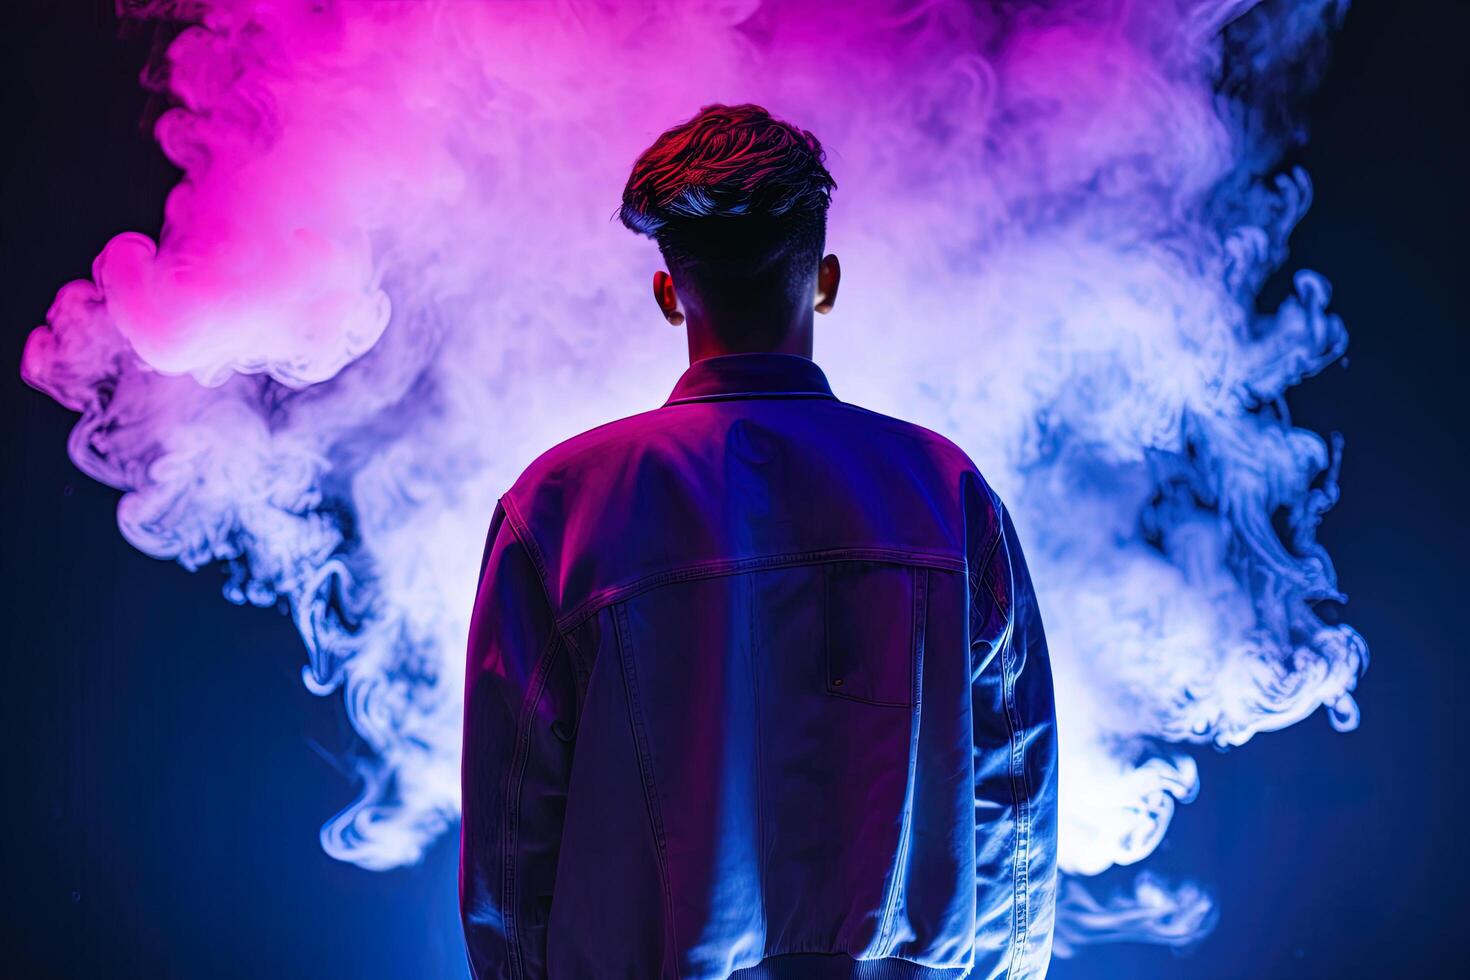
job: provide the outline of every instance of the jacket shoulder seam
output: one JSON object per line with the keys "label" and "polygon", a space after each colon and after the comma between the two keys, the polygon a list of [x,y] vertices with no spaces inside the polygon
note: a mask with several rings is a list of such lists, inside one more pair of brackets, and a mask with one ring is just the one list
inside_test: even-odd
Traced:
{"label": "jacket shoulder seam", "polygon": [[550,589],[546,564],[542,553],[528,524],[524,519],[509,492],[500,497],[499,502],[507,517],[516,540],[526,552],[531,561],[547,607],[551,613],[554,624],[558,622],[557,608]]}

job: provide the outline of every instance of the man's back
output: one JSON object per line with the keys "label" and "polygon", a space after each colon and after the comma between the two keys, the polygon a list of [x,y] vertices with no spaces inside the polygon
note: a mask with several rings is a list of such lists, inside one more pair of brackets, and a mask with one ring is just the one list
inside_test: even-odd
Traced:
{"label": "man's back", "polygon": [[815,363],[789,354],[759,353],[708,358],[691,365],[665,407],[592,430],[544,454],[502,499],[491,529],[471,633],[466,708],[462,897],[472,963],[479,977],[755,978],[1033,976],[1046,969],[1055,886],[1056,752],[1049,665],[1028,575],[1008,519],[966,455],[939,435],[835,400]]}

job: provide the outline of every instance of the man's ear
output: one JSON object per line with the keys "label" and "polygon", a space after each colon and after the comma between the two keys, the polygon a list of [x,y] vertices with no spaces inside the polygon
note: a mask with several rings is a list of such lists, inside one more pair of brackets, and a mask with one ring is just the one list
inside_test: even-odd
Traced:
{"label": "man's ear", "polygon": [[827,254],[819,263],[814,309],[819,313],[825,314],[831,311],[835,303],[840,283],[841,275],[840,264],[835,254]]}
{"label": "man's ear", "polygon": [[653,277],[653,287],[654,299],[662,314],[672,326],[681,326],[684,322],[685,316],[671,276],[666,270],[657,270]]}

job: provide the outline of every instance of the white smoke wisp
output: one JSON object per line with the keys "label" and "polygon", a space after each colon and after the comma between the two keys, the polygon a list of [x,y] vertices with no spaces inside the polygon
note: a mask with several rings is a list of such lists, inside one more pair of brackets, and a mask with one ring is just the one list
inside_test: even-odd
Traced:
{"label": "white smoke wisp", "polygon": [[[99,255],[92,280],[67,284],[25,350],[23,377],[81,415],[69,447],[79,468],[124,492],[118,524],[138,549],[192,568],[227,562],[231,602],[290,606],[307,649],[306,683],[319,694],[337,692],[371,753],[358,798],[322,828],[326,850],[372,870],[410,864],[456,819],[463,652],[477,564],[494,499],[539,451],[584,428],[659,404],[679,373],[682,344],[646,301],[656,249],[609,221],[631,162],[659,132],[710,102],[758,102],[820,136],[838,182],[828,240],[845,264],[843,301],[819,331],[817,355],[841,397],[940,429],[967,449],[1014,512],[1031,560],[1052,642],[1062,729],[1062,867],[1076,877],[1143,860],[1199,786],[1191,745],[1236,745],[1324,708],[1334,726],[1351,729],[1366,647],[1350,626],[1325,624],[1313,605],[1341,597],[1315,527],[1336,498],[1336,446],[1289,422],[1285,391],[1339,358],[1347,341],[1320,275],[1297,272],[1295,295],[1274,312],[1257,312],[1255,299],[1311,198],[1306,174],[1276,170],[1284,150],[1304,138],[1283,78],[1313,78],[1345,2],[1075,0],[978,8],[958,1],[773,4],[742,0],[681,4],[676,17],[658,3],[207,3],[145,10],[195,20],[168,48],[168,90],[177,103],[157,126],[163,149],[183,170],[158,238],[120,234]],[[1141,879],[1136,894],[1095,901],[1074,877],[1063,903],[1063,946],[1116,937],[1186,942],[1209,928],[1210,900],[1199,888]]]}

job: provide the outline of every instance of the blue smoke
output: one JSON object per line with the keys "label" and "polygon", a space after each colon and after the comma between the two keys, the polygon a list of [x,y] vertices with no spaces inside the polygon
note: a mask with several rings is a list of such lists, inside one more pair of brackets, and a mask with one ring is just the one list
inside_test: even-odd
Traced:
{"label": "blue smoke", "polygon": [[1318,604],[1343,601],[1316,528],[1337,497],[1341,442],[1292,425],[1286,392],[1342,356],[1347,338],[1321,275],[1297,271],[1292,295],[1272,311],[1256,301],[1312,198],[1307,174],[1280,163],[1306,137],[1300,103],[1315,83],[1345,2],[1063,0],[978,8],[961,2],[817,4],[689,3],[672,19],[650,4],[270,3],[147,7],[198,21],[169,47],[166,78],[178,105],[159,120],[158,139],[185,172],[158,240],[120,234],[97,259],[93,280],[68,284],[25,350],[24,378],[82,415],[68,448],[80,469],[123,492],[118,525],[141,551],[194,568],[225,562],[230,602],[289,607],[306,646],[305,684],[320,695],[338,693],[366,748],[356,799],[321,830],[332,855],[374,870],[411,863],[456,820],[463,646],[483,532],[496,496],[538,451],[578,430],[659,403],[679,373],[681,345],[646,302],[654,250],[608,221],[629,164],[656,133],[708,101],[758,101],[820,135],[839,183],[828,238],[845,267],[843,304],[824,323],[817,353],[839,396],[940,429],[967,448],[1017,515],[1053,640],[1062,728],[1062,864],[1067,873],[1058,948],[1117,938],[1185,944],[1207,932],[1214,911],[1203,887],[1140,876],[1133,892],[1094,898],[1083,878],[1150,855],[1180,804],[1201,795],[1193,747],[1236,745],[1325,709],[1339,730],[1358,724],[1352,692],[1368,654],[1350,626],[1323,621]]}

